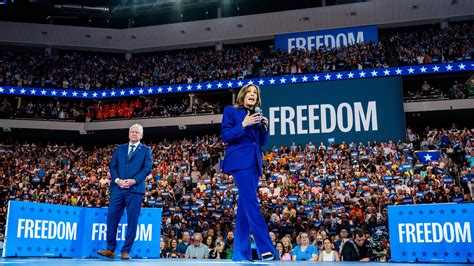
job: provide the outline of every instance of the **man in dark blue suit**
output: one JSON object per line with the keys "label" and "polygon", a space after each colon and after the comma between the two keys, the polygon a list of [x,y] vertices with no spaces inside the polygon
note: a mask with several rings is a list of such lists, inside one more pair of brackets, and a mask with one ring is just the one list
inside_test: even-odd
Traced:
{"label": "man in dark blue suit", "polygon": [[127,209],[127,225],[125,241],[121,251],[121,259],[130,259],[129,254],[135,239],[138,221],[143,197],[146,191],[145,186],[145,179],[151,173],[152,167],[152,152],[150,148],[140,143],[143,136],[143,127],[138,124],[134,124],[129,129],[129,143],[120,145],[116,149],[112,157],[110,165],[111,180],[110,185],[110,200],[107,219],[107,250],[98,250],[98,254],[110,258],[115,258],[115,250],[117,246],[116,236],[119,223],[125,208]]}
{"label": "man in dark blue suit", "polygon": [[278,254],[271,241],[267,226],[259,207],[256,191],[257,191],[259,179],[262,174],[262,147],[267,143],[269,135],[268,130],[268,119],[256,112],[255,107],[260,108],[260,94],[259,89],[256,85],[248,84],[241,89],[237,97],[235,106],[226,107],[224,111],[222,123],[222,137],[227,146],[223,166],[223,171],[231,175],[235,181],[239,192],[238,205],[234,235],[235,234],[232,259],[235,261],[252,260],[251,244],[250,239],[250,231],[253,234],[260,257],[265,260],[270,260],[276,258]]}

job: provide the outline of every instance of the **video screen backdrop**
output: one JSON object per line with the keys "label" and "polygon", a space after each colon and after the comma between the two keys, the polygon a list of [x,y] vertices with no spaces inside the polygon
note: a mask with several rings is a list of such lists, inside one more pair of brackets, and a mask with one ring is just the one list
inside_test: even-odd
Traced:
{"label": "video screen backdrop", "polygon": [[405,138],[405,122],[403,104],[403,95],[401,78],[397,77],[382,78],[310,83],[267,86],[261,88],[264,115],[269,118],[270,139],[267,147],[270,148],[275,145],[304,144],[311,142],[315,143],[333,141],[339,143],[343,141],[349,142],[354,141],[385,141],[389,139],[397,141]]}

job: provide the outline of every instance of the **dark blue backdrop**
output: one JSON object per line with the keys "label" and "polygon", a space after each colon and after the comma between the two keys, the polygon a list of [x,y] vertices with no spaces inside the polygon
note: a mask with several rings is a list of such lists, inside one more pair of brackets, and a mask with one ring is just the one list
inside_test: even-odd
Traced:
{"label": "dark blue backdrop", "polygon": [[400,77],[388,77],[386,78],[364,79],[345,81],[265,86],[261,89],[264,114],[269,117],[270,131],[269,147],[276,145],[288,145],[294,142],[298,144],[305,144],[311,141],[314,143],[325,142],[332,138],[335,142],[348,141],[385,141],[389,139],[396,141],[405,138],[405,126],[402,85]]}

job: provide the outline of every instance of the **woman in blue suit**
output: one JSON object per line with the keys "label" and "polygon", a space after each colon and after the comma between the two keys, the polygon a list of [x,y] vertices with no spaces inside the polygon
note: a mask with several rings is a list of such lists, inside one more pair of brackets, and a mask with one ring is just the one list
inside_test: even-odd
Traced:
{"label": "woman in blue suit", "polygon": [[250,231],[253,234],[260,257],[264,260],[271,260],[278,257],[274,254],[278,254],[271,241],[266,223],[260,210],[257,198],[257,192],[259,178],[262,174],[262,147],[268,142],[268,119],[255,111],[255,107],[260,108],[261,104],[259,87],[252,84],[248,84],[241,89],[237,97],[235,105],[226,107],[224,111],[222,123],[222,138],[227,145],[223,168],[224,173],[230,174],[235,181],[239,192],[238,205],[234,234],[233,257],[233,261],[252,260],[251,244],[250,239]]}

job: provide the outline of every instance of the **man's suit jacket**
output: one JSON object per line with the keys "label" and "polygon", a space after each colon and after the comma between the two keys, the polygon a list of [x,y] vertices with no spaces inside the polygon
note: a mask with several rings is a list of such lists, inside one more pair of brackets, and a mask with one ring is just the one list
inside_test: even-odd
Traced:
{"label": "man's suit jacket", "polygon": [[128,157],[128,143],[118,146],[113,155],[110,165],[111,178],[110,189],[111,192],[122,189],[114,182],[116,178],[125,179],[136,179],[136,184],[127,189],[128,191],[133,193],[146,194],[145,178],[151,173],[152,167],[152,153],[150,148],[140,143],[135,149],[129,160]]}
{"label": "man's suit jacket", "polygon": [[252,126],[247,126],[244,130],[242,127],[242,122],[247,114],[247,110],[243,108],[237,108],[233,106],[227,106],[224,110],[222,124],[222,139],[227,145],[223,166],[224,173],[229,173],[234,170],[249,168],[253,160],[257,159],[258,172],[261,176],[262,160],[262,147],[267,144],[269,135],[268,131],[265,130],[260,123]]}

